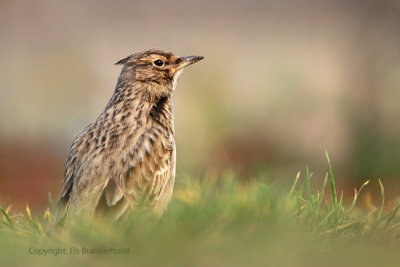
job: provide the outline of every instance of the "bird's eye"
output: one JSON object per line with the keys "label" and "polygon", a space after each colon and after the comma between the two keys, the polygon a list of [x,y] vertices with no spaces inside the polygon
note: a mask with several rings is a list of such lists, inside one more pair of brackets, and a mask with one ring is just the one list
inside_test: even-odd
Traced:
{"label": "bird's eye", "polygon": [[159,66],[163,66],[164,65],[164,61],[160,59],[155,60],[153,63],[155,64],[153,65]]}

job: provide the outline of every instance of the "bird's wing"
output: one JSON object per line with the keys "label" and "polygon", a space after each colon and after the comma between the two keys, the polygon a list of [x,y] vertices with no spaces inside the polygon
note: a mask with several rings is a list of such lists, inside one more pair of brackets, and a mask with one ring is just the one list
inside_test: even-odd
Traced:
{"label": "bird's wing", "polygon": [[87,131],[91,125],[88,125],[76,138],[70,148],[67,158],[65,169],[64,178],[59,200],[57,206],[55,217],[55,224],[63,224],[67,216],[68,211],[71,197],[71,194],[74,182],[79,174],[77,173],[80,168],[81,160],[78,154],[78,148],[80,144],[84,141],[85,135]]}
{"label": "bird's wing", "polygon": [[72,190],[75,173],[75,171],[77,168],[77,158],[72,154],[74,154],[72,149],[71,149],[68,156],[66,166],[63,183],[58,203],[55,218],[55,223],[58,224],[63,223],[66,217],[69,206],[71,192]]}
{"label": "bird's wing", "polygon": [[135,145],[123,155],[121,170],[119,176],[111,178],[106,186],[98,206],[101,209],[106,207],[106,213],[115,218],[119,218],[127,210],[129,206],[136,206],[142,204],[150,207],[158,201],[162,195],[171,177],[171,162],[174,145],[163,130],[156,128],[151,128],[142,134],[138,139]]}

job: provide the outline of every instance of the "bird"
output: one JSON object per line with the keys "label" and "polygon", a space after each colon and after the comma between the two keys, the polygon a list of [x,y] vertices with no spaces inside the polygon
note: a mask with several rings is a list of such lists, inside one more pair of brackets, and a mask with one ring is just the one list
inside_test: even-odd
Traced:
{"label": "bird", "polygon": [[163,214],[172,196],[175,181],[176,167],[176,148],[174,135],[174,113],[172,99],[178,80],[184,68],[204,58],[203,56],[189,56],[179,57],[168,51],[154,48],[130,55],[118,61],[115,65],[122,65],[122,69],[117,82],[114,92],[104,110],[95,121],[87,126],[75,138],[69,150],[66,162],[63,182],[55,216],[56,224],[66,224],[70,218],[89,219],[106,215],[116,221],[139,207],[144,207],[159,216]]}

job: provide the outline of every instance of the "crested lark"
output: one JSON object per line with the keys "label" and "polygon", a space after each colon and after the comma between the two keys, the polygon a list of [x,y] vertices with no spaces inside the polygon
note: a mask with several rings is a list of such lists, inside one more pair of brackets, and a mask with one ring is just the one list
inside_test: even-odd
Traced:
{"label": "crested lark", "polygon": [[131,55],[117,62],[123,67],[114,92],[104,111],[100,115],[95,122],[87,126],[76,138],[71,147],[67,158],[63,184],[56,212],[56,222],[64,222],[67,217],[91,218],[96,214],[106,213],[117,219],[139,204],[143,204],[158,214],[162,214],[171,198],[175,179],[176,153],[175,149],[173,109],[171,98],[176,86],[177,80],[184,67],[203,59],[201,56],[178,57],[167,51],[153,49]]}

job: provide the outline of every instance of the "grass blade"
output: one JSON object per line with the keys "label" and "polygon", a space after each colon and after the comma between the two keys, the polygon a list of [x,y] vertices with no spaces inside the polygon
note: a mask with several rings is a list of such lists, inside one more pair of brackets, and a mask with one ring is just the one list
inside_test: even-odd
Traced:
{"label": "grass blade", "polygon": [[14,225],[12,221],[5,210],[0,206],[0,210],[5,218],[6,218],[7,222],[9,223],[12,228],[13,226]]}
{"label": "grass blade", "polygon": [[298,172],[296,176],[295,180],[292,186],[290,191],[289,196],[290,197],[292,196],[298,181],[300,177],[300,172]]}
{"label": "grass blade", "polygon": [[325,152],[329,167],[329,172],[328,170],[331,185],[332,193],[332,205],[336,207],[337,203],[337,198],[336,187],[334,178],[333,174],[333,170],[331,164],[331,162],[327,151],[325,148]]}
{"label": "grass blade", "polygon": [[387,228],[388,227],[390,223],[393,219],[397,213],[400,207],[400,203],[399,202],[388,219],[386,223],[385,228]]}
{"label": "grass blade", "polygon": [[50,213],[53,217],[54,213],[53,202],[51,192],[49,192],[48,195],[49,201],[49,205]]}
{"label": "grass blade", "polygon": [[378,214],[376,224],[378,225],[381,219],[382,215],[385,202],[384,189],[384,187],[380,179],[378,179],[379,185],[380,185],[382,201]]}
{"label": "grass blade", "polygon": [[348,212],[348,214],[352,214],[350,213],[352,212],[354,208],[359,195],[362,190],[369,182],[369,180],[365,181],[367,182],[364,182],[358,191],[355,188],[355,192],[353,200]]}

